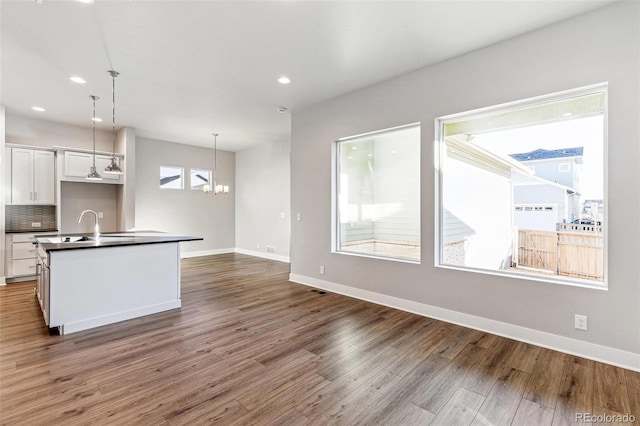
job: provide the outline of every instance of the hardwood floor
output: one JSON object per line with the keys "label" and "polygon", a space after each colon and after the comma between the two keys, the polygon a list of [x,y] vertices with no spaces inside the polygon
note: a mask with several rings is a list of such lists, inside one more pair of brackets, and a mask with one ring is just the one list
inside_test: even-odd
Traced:
{"label": "hardwood floor", "polygon": [[576,413],[633,415],[640,424],[640,373],[626,370],[334,294],[287,282],[289,265],[234,253],[183,260],[183,308],[65,336],[49,336],[33,294],[34,282],[13,284],[0,288],[0,423],[4,425],[75,424],[152,425],[243,424],[290,425],[430,425],[576,425]]}

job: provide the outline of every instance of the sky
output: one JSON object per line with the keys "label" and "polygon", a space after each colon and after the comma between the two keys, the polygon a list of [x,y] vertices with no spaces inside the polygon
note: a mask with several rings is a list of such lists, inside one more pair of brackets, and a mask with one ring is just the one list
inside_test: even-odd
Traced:
{"label": "sky", "polygon": [[548,124],[530,126],[490,133],[479,134],[475,136],[472,142],[492,152],[506,157],[510,154],[529,152],[538,149],[545,149],[549,150],[567,148],[584,147],[581,196],[582,201],[589,199],[603,199],[604,187],[604,115],[597,115],[588,117],[565,120]]}

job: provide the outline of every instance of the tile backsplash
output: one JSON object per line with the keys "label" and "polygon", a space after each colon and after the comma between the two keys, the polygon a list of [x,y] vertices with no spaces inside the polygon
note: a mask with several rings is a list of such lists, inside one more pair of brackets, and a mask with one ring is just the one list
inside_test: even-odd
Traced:
{"label": "tile backsplash", "polygon": [[[51,230],[57,229],[56,220],[56,206],[26,205],[5,205],[5,228],[7,232]],[[41,226],[32,226],[38,222]]]}

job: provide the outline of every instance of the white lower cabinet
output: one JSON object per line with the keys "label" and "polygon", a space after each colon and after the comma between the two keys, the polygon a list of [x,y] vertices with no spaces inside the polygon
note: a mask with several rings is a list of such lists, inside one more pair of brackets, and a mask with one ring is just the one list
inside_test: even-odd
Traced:
{"label": "white lower cabinet", "polygon": [[5,239],[6,249],[5,264],[6,278],[10,279],[17,278],[31,278],[36,276],[36,260],[37,252],[36,247],[33,243],[35,242],[35,234],[7,234]]}

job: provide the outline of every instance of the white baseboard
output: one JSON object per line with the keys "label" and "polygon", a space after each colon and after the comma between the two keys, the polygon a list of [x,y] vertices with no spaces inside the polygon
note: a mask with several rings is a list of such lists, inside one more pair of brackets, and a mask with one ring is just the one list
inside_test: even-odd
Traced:
{"label": "white baseboard", "polygon": [[221,254],[230,253],[234,253],[236,249],[232,248],[222,248],[224,249],[205,250],[199,251],[181,252],[180,257],[183,258],[188,258],[204,256]]}
{"label": "white baseboard", "polygon": [[478,330],[577,356],[640,372],[640,354],[621,350],[519,326],[442,308],[348,286],[298,274],[290,274],[290,281],[378,304]]}
{"label": "white baseboard", "polygon": [[271,253],[261,252],[243,249],[237,248],[235,250],[236,253],[259,257],[268,259],[288,263],[290,263],[290,257],[286,256],[278,255]]}
{"label": "white baseboard", "polygon": [[181,252],[180,258],[188,258],[205,256],[212,255],[231,253],[236,253],[259,257],[282,262],[290,263],[290,258],[287,256],[278,255],[271,253],[262,252],[243,249],[237,248],[226,248],[222,249],[206,250],[201,251]]}
{"label": "white baseboard", "polygon": [[0,286],[5,286],[7,284],[6,281],[6,277],[2,276],[4,277],[0,277]]}

